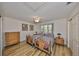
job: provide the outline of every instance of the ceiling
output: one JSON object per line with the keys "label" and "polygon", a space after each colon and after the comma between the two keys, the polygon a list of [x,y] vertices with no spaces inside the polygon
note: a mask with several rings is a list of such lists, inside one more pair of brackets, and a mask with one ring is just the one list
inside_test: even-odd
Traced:
{"label": "ceiling", "polygon": [[41,22],[45,22],[51,20],[49,21],[59,19],[61,18],[65,18],[68,17],[75,8],[77,5],[78,4],[79,4],[78,2],[74,2],[68,5],[67,4],[66,2],[0,2],[0,14],[3,16],[15,18],[19,20],[28,21],[29,22],[33,22],[33,18],[34,16],[38,16],[41,17]]}

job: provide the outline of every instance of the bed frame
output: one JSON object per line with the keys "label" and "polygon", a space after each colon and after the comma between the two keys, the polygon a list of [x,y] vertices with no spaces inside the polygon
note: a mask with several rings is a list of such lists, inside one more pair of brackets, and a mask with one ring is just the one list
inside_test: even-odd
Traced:
{"label": "bed frame", "polygon": [[28,35],[30,36],[27,36],[27,38],[26,42],[32,46],[33,46],[42,51],[48,54],[49,55],[51,55],[51,41],[48,47],[48,49],[46,49],[44,48],[45,44],[45,41],[44,40],[39,38],[40,39],[38,39],[33,42],[33,40],[32,36]]}
{"label": "bed frame", "polygon": [[49,55],[51,55],[51,49],[50,51],[51,46],[50,43],[47,49],[44,48],[45,44],[45,41],[42,39],[37,40],[39,41],[35,41],[34,46],[35,44],[35,47],[43,51]]}
{"label": "bed frame", "polygon": [[31,45],[33,45],[33,40],[32,36],[28,35],[30,36],[26,36],[27,39],[26,40],[27,43]]}

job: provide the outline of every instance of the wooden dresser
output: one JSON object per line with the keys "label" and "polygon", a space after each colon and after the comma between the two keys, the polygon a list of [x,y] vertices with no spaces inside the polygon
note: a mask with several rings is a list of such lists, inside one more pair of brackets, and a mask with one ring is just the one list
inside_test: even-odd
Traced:
{"label": "wooden dresser", "polygon": [[6,46],[8,46],[16,44],[20,42],[20,32],[5,32],[5,42]]}
{"label": "wooden dresser", "polygon": [[56,37],[55,43],[60,45],[64,45],[64,40],[65,39],[61,38]]}

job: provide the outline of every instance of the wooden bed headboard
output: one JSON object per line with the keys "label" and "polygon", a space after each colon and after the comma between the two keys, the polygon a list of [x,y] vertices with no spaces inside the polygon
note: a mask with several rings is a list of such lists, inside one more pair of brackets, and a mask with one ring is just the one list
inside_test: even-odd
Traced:
{"label": "wooden bed headboard", "polygon": [[5,32],[5,45],[7,46],[16,44],[20,42],[20,32]]}

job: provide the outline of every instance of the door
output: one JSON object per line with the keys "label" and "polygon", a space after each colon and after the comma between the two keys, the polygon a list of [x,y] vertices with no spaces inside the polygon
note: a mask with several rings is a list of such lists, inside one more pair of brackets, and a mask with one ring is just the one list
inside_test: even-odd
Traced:
{"label": "door", "polygon": [[68,26],[69,30],[69,47],[71,48],[73,55],[79,55],[79,17],[77,16],[74,17],[70,20],[68,24],[69,24],[69,28]]}
{"label": "door", "polygon": [[2,39],[2,18],[0,16],[0,55],[2,55],[2,45],[1,47],[2,43],[1,45],[2,41],[1,43]]}
{"label": "door", "polygon": [[72,27],[73,29],[72,24],[72,20],[73,19],[69,20],[68,25],[68,36],[69,34],[68,39],[68,45],[72,50],[73,46],[73,39],[72,35],[73,37],[73,32]]}

